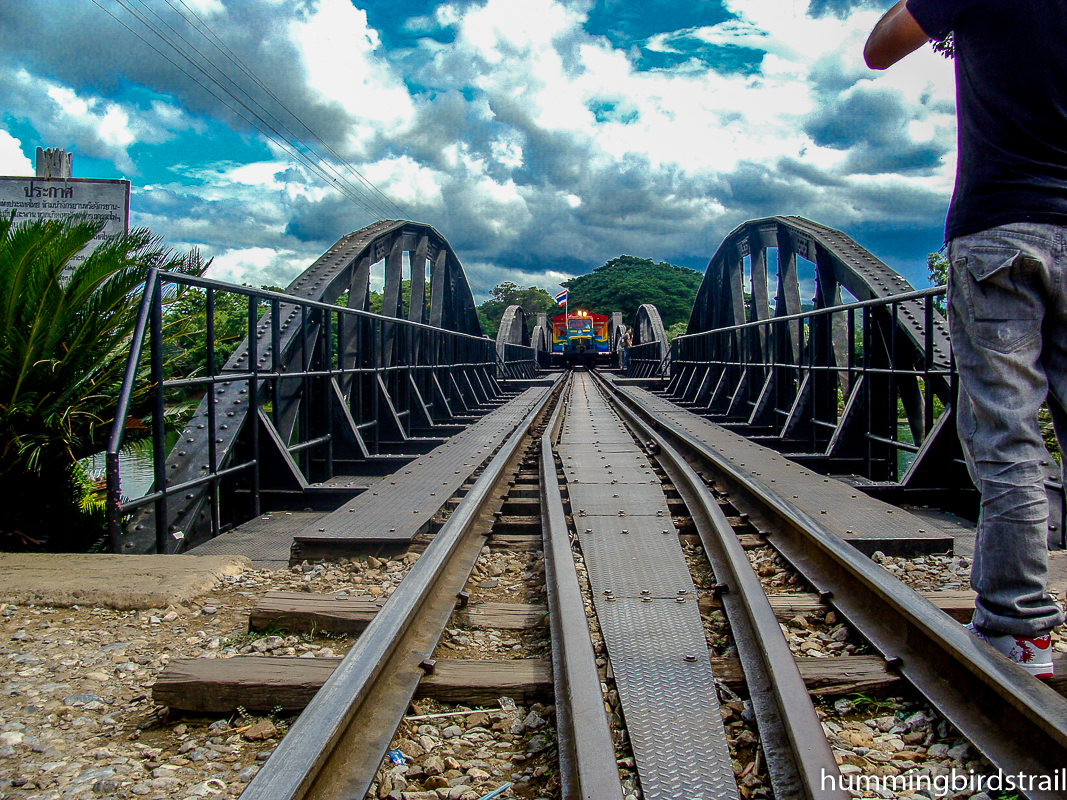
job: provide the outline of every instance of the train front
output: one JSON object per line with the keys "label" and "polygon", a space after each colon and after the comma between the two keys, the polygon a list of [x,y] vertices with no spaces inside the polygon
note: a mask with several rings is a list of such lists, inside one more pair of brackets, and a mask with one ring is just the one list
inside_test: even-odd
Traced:
{"label": "train front", "polygon": [[611,364],[610,344],[608,332],[608,316],[580,310],[574,310],[554,317],[552,328],[552,358],[555,365],[567,367],[577,365],[590,366]]}

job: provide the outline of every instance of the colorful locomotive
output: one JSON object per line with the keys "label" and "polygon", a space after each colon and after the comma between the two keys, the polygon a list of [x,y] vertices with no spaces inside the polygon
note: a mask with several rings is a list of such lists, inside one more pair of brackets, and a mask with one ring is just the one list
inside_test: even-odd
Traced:
{"label": "colorful locomotive", "polygon": [[609,363],[611,359],[611,344],[609,336],[609,316],[578,310],[555,316],[552,321],[552,363],[567,365],[578,363],[588,365]]}

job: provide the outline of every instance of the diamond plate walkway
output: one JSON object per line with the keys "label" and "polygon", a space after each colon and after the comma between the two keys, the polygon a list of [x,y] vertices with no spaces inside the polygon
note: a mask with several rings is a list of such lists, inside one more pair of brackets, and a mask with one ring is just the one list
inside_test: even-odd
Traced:
{"label": "diamond plate walkway", "polygon": [[586,373],[575,373],[558,450],[568,482],[572,513],[587,568],[595,607],[615,677],[644,797],[650,800],[725,800],[738,795],[694,587],[660,483],[640,450]]}

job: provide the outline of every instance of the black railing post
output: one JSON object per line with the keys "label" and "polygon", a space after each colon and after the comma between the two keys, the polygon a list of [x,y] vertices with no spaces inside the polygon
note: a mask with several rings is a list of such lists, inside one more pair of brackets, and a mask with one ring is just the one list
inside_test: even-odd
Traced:
{"label": "black railing post", "polygon": [[[250,426],[250,434],[252,457],[251,516],[256,517],[261,514],[260,491],[262,458],[261,460],[258,412],[258,333],[257,329],[258,315],[258,297],[253,294],[248,294],[248,348],[247,352],[249,373],[248,384],[248,418],[247,422]],[[272,348],[272,352],[276,352],[277,348]]]}
{"label": "black railing post", "polygon": [[149,271],[142,290],[142,299],[130,346],[130,350],[118,398],[105,458],[107,485],[107,509],[109,546],[112,553],[118,554],[122,552],[122,510],[121,477],[119,454],[122,445],[126,423],[139,369],[144,340],[148,326],[151,309],[159,274],[155,267]]}
{"label": "black railing post", "polygon": [[170,553],[168,545],[166,458],[165,445],[165,401],[163,385],[162,296],[162,282],[158,281],[154,289],[151,306],[150,331],[150,378],[154,394],[153,429],[153,461],[155,490],[160,494],[155,504],[156,512],[155,520],[156,548],[158,553]]}
{"label": "black railing post", "polygon": [[206,291],[206,362],[208,383],[207,388],[207,428],[210,434],[208,438],[208,468],[212,478],[209,488],[209,498],[211,526],[211,537],[218,536],[220,528],[219,483],[217,476],[219,465],[217,456],[215,370],[215,321],[214,317],[215,303],[214,288],[208,287]]}

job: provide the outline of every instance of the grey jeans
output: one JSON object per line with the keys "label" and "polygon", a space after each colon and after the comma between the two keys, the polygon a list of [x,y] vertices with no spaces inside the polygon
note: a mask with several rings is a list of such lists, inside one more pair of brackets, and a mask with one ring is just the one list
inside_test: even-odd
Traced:
{"label": "grey jeans", "polygon": [[1048,505],[1044,485],[1047,457],[1038,422],[1038,409],[1047,398],[1059,442],[1067,442],[1067,227],[1048,224],[1016,223],[953,239],[949,247],[950,270],[948,289],[949,325],[961,386],[957,415],[958,429],[971,477],[982,496],[971,584],[977,595],[974,625],[990,632],[1032,636],[1041,635],[1065,620],[1063,612],[1046,590],[1048,569],[1047,542]]}

